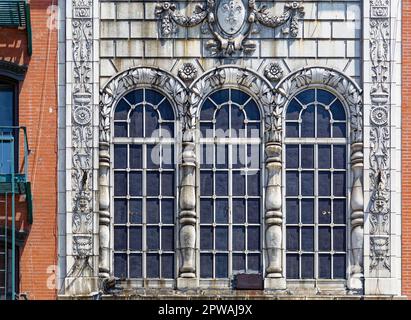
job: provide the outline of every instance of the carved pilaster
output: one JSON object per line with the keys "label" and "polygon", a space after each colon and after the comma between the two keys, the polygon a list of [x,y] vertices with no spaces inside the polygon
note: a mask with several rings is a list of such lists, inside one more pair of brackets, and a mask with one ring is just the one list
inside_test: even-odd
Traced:
{"label": "carved pilaster", "polygon": [[285,289],[286,286],[283,274],[282,260],[283,252],[283,223],[281,182],[282,162],[281,158],[282,152],[282,148],[281,143],[271,141],[266,143],[266,158],[265,163],[266,167],[267,179],[265,201],[265,239],[267,255],[267,263],[265,285],[265,289]]}
{"label": "carved pilaster", "polygon": [[363,271],[363,253],[364,223],[364,207],[363,184],[363,167],[364,169],[363,143],[358,142],[351,145],[351,172],[352,176],[351,199],[350,205],[351,209],[350,222],[351,220],[351,265],[350,278],[348,284],[349,288],[353,290],[361,290],[363,287],[362,281],[364,276]]}
{"label": "carved pilaster", "polygon": [[109,150],[110,146],[108,142],[100,142],[99,157],[99,237],[100,241],[99,254],[99,277],[106,278],[110,276],[110,224],[111,220],[110,211],[109,170],[110,170],[110,159]]}
{"label": "carved pilaster", "polygon": [[183,138],[182,149],[182,157],[180,167],[181,180],[180,181],[180,193],[179,204],[180,208],[179,215],[179,242],[181,263],[179,270],[179,276],[178,287],[189,287],[196,286],[197,282],[196,277],[196,223],[197,219],[196,210],[196,167],[195,144],[192,138],[192,134],[185,134]]}

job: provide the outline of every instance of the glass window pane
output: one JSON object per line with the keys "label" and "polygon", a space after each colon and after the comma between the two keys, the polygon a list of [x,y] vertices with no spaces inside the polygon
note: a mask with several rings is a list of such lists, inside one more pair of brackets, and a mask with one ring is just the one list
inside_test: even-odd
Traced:
{"label": "glass window pane", "polygon": [[259,196],[260,194],[260,172],[254,171],[248,171],[247,178],[247,192],[248,196]]}
{"label": "glass window pane", "polygon": [[322,196],[330,196],[331,194],[331,173],[326,171],[322,171],[318,173],[318,183],[319,195]]}
{"label": "glass window pane", "polygon": [[318,245],[320,251],[330,251],[331,249],[331,228],[329,227],[319,227],[318,232],[319,232],[319,236]]}
{"label": "glass window pane", "polygon": [[312,172],[302,172],[301,175],[301,192],[303,196],[313,196],[314,194],[314,173]]}
{"label": "glass window pane", "polygon": [[[201,137],[204,138],[213,138],[214,134],[213,129],[213,125],[212,123],[208,123],[200,122],[200,127]],[[212,157],[212,153],[210,156]]]}
{"label": "glass window pane", "polygon": [[331,146],[329,145],[319,145],[318,148],[318,164],[320,169],[327,169],[331,168]]}
{"label": "glass window pane", "polygon": [[222,105],[221,109],[216,112],[215,119],[215,129],[221,131],[219,134],[216,132],[217,137],[223,137],[220,135],[224,135],[228,133],[229,125],[229,107],[227,104],[223,106]]}
{"label": "glass window pane", "polygon": [[227,196],[228,194],[228,172],[225,172],[219,171],[215,173],[216,181],[216,186],[215,184],[216,191],[216,195],[221,196]]}
{"label": "glass window pane", "polygon": [[161,215],[162,223],[167,224],[173,224],[174,222],[174,214],[175,210],[174,205],[174,199],[164,199],[164,197],[161,201]]}
{"label": "glass window pane", "polygon": [[258,107],[254,100],[250,100],[244,107],[248,119],[251,120],[260,120],[260,115]]}
{"label": "glass window pane", "polygon": [[147,209],[146,215],[147,223],[154,224],[158,224],[159,222],[159,200],[157,199],[147,199],[146,202],[146,211]]}
{"label": "glass window pane", "polygon": [[241,251],[245,250],[245,228],[243,227],[233,227],[233,250],[236,251]]}
{"label": "glass window pane", "polygon": [[165,169],[174,169],[175,167],[174,153],[174,149],[173,145],[167,144],[162,144],[161,147],[161,167]]}
{"label": "glass window pane", "polygon": [[304,279],[313,279],[314,277],[314,255],[308,255],[306,254],[301,256],[301,266],[302,264],[301,277]]}
{"label": "glass window pane", "polygon": [[127,278],[127,255],[125,254],[115,253],[114,256],[114,271],[115,277],[117,277],[121,279],[123,279]]}
{"label": "glass window pane", "polygon": [[247,229],[247,244],[248,250],[255,251],[260,250],[260,227],[253,226],[249,226]]}
{"label": "glass window pane", "polygon": [[114,223],[117,224],[125,224],[127,221],[127,201],[124,199],[114,199]]}
{"label": "glass window pane", "polygon": [[261,272],[261,255],[259,254],[248,254],[248,271],[257,272]]}
{"label": "glass window pane", "polygon": [[231,100],[236,103],[240,105],[244,104],[250,97],[249,96],[249,95],[244,92],[239,90],[231,89]]}
{"label": "glass window pane", "polygon": [[242,165],[247,165],[248,168],[259,169],[261,165],[260,160],[260,146],[256,144],[252,144],[254,145],[248,145],[247,148],[247,158],[244,164]]}
{"label": "glass window pane", "polygon": [[232,258],[233,260],[233,272],[245,272],[245,255],[243,254],[233,254]]}
{"label": "glass window pane", "polygon": [[287,254],[286,259],[286,277],[289,279],[298,279],[299,277],[299,255],[297,254]]}
{"label": "glass window pane", "polygon": [[346,118],[344,108],[342,104],[339,100],[337,100],[331,105],[331,109],[332,115],[334,120],[346,120]]}
{"label": "glass window pane", "polygon": [[147,168],[152,169],[156,169],[160,167],[160,157],[161,153],[160,146],[158,145],[148,144],[147,147],[147,157],[146,161],[147,165]]}
{"label": "glass window pane", "polygon": [[301,148],[301,167],[304,168],[314,168],[314,146],[312,145],[302,145]]}
{"label": "glass window pane", "polygon": [[228,274],[228,254],[216,254],[215,258],[216,278],[227,278]]}
{"label": "glass window pane", "polygon": [[320,224],[330,224],[331,222],[331,200],[329,199],[319,199],[318,202],[319,207],[318,216],[318,220]]}
{"label": "glass window pane", "polygon": [[213,255],[211,254],[204,254],[204,253],[200,255],[200,274],[201,278],[212,278],[213,276]]}
{"label": "glass window pane", "polygon": [[145,108],[145,137],[158,137],[159,135],[159,124],[158,126],[159,117],[158,112],[148,105],[146,105]]}
{"label": "glass window pane", "polygon": [[334,172],[333,177],[333,190],[334,196],[345,196],[346,194],[346,182],[345,184],[346,177],[346,173],[344,172]]}
{"label": "glass window pane", "polygon": [[223,90],[219,90],[210,95],[210,99],[211,99],[218,105],[223,103],[229,100],[229,89],[225,89]]}
{"label": "glass window pane", "polygon": [[246,174],[242,171],[233,171],[232,174],[232,192],[234,196],[238,196],[245,195],[245,180]]}
{"label": "glass window pane", "polygon": [[286,176],[286,196],[298,196],[299,189],[299,185],[298,172],[294,171],[287,171]]}
{"label": "glass window pane", "polygon": [[228,204],[228,200],[226,199],[216,199],[215,202],[216,207],[215,210],[215,222],[218,223],[228,223],[228,210],[229,212]]}
{"label": "glass window pane", "polygon": [[244,135],[245,134],[240,132],[240,129],[245,129],[245,125],[244,123],[245,117],[244,112],[237,107],[233,105],[232,104],[231,111],[231,129],[235,131],[233,133],[232,131],[232,136],[236,137],[240,137]]}
{"label": "glass window pane", "polygon": [[174,120],[174,114],[173,109],[170,103],[166,98],[159,106],[158,108],[160,112],[160,115],[163,120]]}
{"label": "glass window pane", "polygon": [[301,106],[294,98],[289,104],[287,108],[286,119],[287,120],[298,120],[301,109]]}
{"label": "glass window pane", "polygon": [[200,202],[200,223],[212,223],[213,221],[213,200],[209,199],[201,199]]}
{"label": "glass window pane", "polygon": [[345,279],[346,277],[346,256],[343,254],[338,254],[333,256],[333,273],[334,279]]}
{"label": "glass window pane", "polygon": [[247,201],[248,221],[248,223],[252,223],[257,224],[261,222],[260,217],[260,199],[250,199],[250,197]]}
{"label": "glass window pane", "polygon": [[333,126],[333,137],[336,138],[341,138],[346,137],[346,124],[344,123],[334,123]]}
{"label": "glass window pane", "polygon": [[130,129],[130,137],[143,137],[143,109],[141,106],[137,106],[130,114],[130,125],[129,123]]}
{"label": "glass window pane", "polygon": [[319,257],[319,277],[323,279],[331,279],[331,255],[325,254],[320,254]]}
{"label": "glass window pane", "polygon": [[212,120],[214,115],[215,105],[210,101],[212,100],[207,99],[203,104],[201,108],[201,111],[200,120]]}
{"label": "glass window pane", "polygon": [[218,168],[228,168],[228,145],[221,144],[217,144],[215,147],[215,167]]}
{"label": "glass window pane", "polygon": [[[142,172],[130,172],[129,175],[129,185],[130,195],[133,196],[141,196],[142,194]],[[125,181],[126,183],[128,182],[126,181]]]}
{"label": "glass window pane", "polygon": [[142,276],[142,259],[141,254],[131,254],[129,255],[130,271],[130,278],[141,278]]}
{"label": "glass window pane", "polygon": [[142,214],[143,216],[142,207],[142,200],[140,199],[130,199],[129,202],[129,212],[130,218],[129,216],[130,222],[130,223],[134,223],[138,224],[142,223]]}
{"label": "glass window pane", "polygon": [[114,136],[117,137],[127,137],[127,123],[125,122],[115,122],[114,125]]}
{"label": "glass window pane", "polygon": [[159,250],[160,248],[159,228],[156,226],[148,226],[147,229],[147,248],[150,250]]}
{"label": "glass window pane", "polygon": [[314,228],[312,227],[305,227],[301,228],[301,249],[304,251],[313,252],[314,250]]}
{"label": "glass window pane", "polygon": [[297,95],[296,98],[303,104],[308,104],[315,100],[315,89],[307,89],[309,90],[305,90]]}
{"label": "glass window pane", "polygon": [[213,194],[213,175],[212,171],[201,171],[200,174],[200,181],[201,195],[206,196],[212,196]]}
{"label": "glass window pane", "polygon": [[292,227],[288,226],[286,229],[286,243],[287,251],[298,251],[299,249],[299,228],[297,227]]}
{"label": "glass window pane", "polygon": [[133,169],[141,169],[142,167],[142,146],[140,145],[131,145],[129,146],[130,154],[130,159],[129,157],[130,164],[130,168]]}
{"label": "glass window pane", "polygon": [[317,137],[330,137],[331,135],[331,131],[330,126],[331,128],[330,121],[331,119],[329,111],[318,105],[317,106]]}
{"label": "glass window pane", "polygon": [[307,109],[302,112],[301,117],[302,122],[301,127],[301,137],[314,137],[315,135],[315,109],[314,105],[311,105],[307,107]]}
{"label": "glass window pane", "polygon": [[306,224],[310,224],[314,223],[314,199],[302,199],[301,202],[301,223]]}
{"label": "glass window pane", "polygon": [[147,196],[158,196],[160,193],[159,182],[160,184],[159,177],[159,173],[157,172],[147,172],[146,175],[147,182],[146,187],[146,192]]}
{"label": "glass window pane", "polygon": [[[123,99],[121,99],[117,105],[116,104],[114,116],[114,120],[127,120],[127,118],[130,105]],[[0,98],[2,103],[1,104],[3,107],[3,99]],[[2,94],[4,93],[0,91]],[[3,97],[3,95],[0,96]]]}
{"label": "glass window pane", "polygon": [[336,98],[333,94],[328,91],[320,89],[317,89],[317,101],[325,105],[328,105],[336,99]]}
{"label": "glass window pane", "polygon": [[346,231],[345,227],[334,227],[333,230],[333,242],[334,250],[337,251],[341,252],[345,252],[346,248]]}
{"label": "glass window pane", "polygon": [[117,251],[123,251],[127,250],[127,228],[123,226],[115,226],[114,229],[114,250]]}
{"label": "glass window pane", "polygon": [[130,227],[129,230],[129,246],[130,250],[134,251],[138,251],[142,250],[142,231],[141,227]]}
{"label": "glass window pane", "polygon": [[333,167],[336,169],[345,169],[346,167],[346,146],[344,145],[334,145],[333,148]]}
{"label": "glass window pane", "polygon": [[174,277],[174,255],[170,254],[162,254],[161,259],[162,274],[161,275],[162,278],[173,279]]}
{"label": "glass window pane", "polygon": [[165,251],[173,251],[174,249],[174,227],[162,227],[161,232],[161,249]]}
{"label": "glass window pane", "polygon": [[143,89],[138,89],[140,90],[133,90],[133,91],[128,93],[124,98],[129,102],[127,103],[134,105],[142,102],[143,100]]}
{"label": "glass window pane", "polygon": [[115,145],[114,148],[114,168],[117,169],[123,169],[127,168],[127,145]]}
{"label": "glass window pane", "polygon": [[345,224],[346,222],[346,200],[344,199],[334,199],[333,204],[333,222],[336,224]]}
{"label": "glass window pane", "polygon": [[175,185],[174,184],[174,172],[170,172],[164,171],[161,174],[162,183],[161,181],[162,186],[162,190],[161,194],[164,196],[174,196]]}
{"label": "glass window pane", "polygon": [[286,220],[287,224],[297,224],[299,221],[299,203],[298,199],[286,199]]}
{"label": "glass window pane", "polygon": [[114,195],[117,196],[123,196],[127,195],[127,173],[125,172],[114,172]]}
{"label": "glass window pane", "polygon": [[215,229],[215,246],[216,250],[228,250],[228,229],[227,227],[223,227],[217,226]]}
{"label": "glass window pane", "polygon": [[299,137],[299,124],[296,122],[287,122],[286,125],[286,137]]}
{"label": "glass window pane", "polygon": [[242,199],[234,199],[232,200],[233,206],[233,210],[232,208],[233,216],[233,223],[238,224],[246,223],[245,222],[245,206],[246,200]]}
{"label": "glass window pane", "polygon": [[297,145],[287,145],[286,148],[286,167],[289,168],[298,168],[299,166],[299,146]]}
{"label": "glass window pane", "polygon": [[200,230],[200,246],[201,250],[212,250],[213,248],[213,227],[201,227]]}
{"label": "glass window pane", "polygon": [[159,269],[160,269],[159,262],[159,255],[157,254],[147,254],[147,277],[150,278],[159,278],[160,274]]}

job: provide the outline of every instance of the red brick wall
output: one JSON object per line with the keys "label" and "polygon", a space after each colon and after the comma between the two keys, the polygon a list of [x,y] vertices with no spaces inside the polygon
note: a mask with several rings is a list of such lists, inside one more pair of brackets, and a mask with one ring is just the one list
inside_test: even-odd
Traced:
{"label": "red brick wall", "polygon": [[0,59],[14,62],[27,64],[28,70],[25,79],[20,83],[19,106],[19,125],[27,127],[29,144],[31,151],[29,158],[29,178],[32,184],[34,222],[29,231],[29,235],[21,253],[20,268],[20,293],[27,293],[29,299],[53,299],[57,296],[54,284],[54,275],[52,271],[57,263],[57,153],[57,29],[48,27],[49,16],[47,12],[50,5],[57,5],[57,0],[30,0],[31,12],[33,51],[31,58],[27,54],[27,44],[25,31],[13,29],[0,29]]}
{"label": "red brick wall", "polygon": [[403,19],[402,32],[402,64],[403,69],[402,72],[402,293],[411,299],[411,36],[411,0],[406,0],[402,1],[403,9],[402,17]]}

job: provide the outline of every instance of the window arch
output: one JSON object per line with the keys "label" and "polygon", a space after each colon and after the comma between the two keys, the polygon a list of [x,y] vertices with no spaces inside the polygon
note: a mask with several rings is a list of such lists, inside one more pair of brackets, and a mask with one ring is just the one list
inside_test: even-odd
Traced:
{"label": "window arch", "polygon": [[138,279],[174,279],[176,275],[175,242],[175,215],[177,208],[175,156],[174,139],[176,133],[175,122],[176,116],[170,101],[166,96],[156,90],[145,88],[140,88],[132,91],[123,96],[117,103],[114,113],[113,122],[113,172],[114,188],[113,192],[114,222],[114,275],[119,278]]}
{"label": "window arch", "polygon": [[347,115],[340,99],[329,91],[318,88],[310,88],[304,90],[291,99],[286,109],[285,118],[285,199],[286,229],[286,279],[346,279],[347,253],[347,237],[348,197],[347,181],[349,164]]}
{"label": "window arch", "polygon": [[200,142],[201,157],[200,174],[200,278],[205,279],[231,279],[236,273],[245,272],[257,273],[263,271],[262,242],[262,209],[263,209],[261,184],[262,180],[261,159],[262,149],[261,132],[262,128],[259,108],[255,100],[248,94],[237,89],[229,88],[222,88],[209,95],[204,101],[201,106],[199,121],[201,135]]}

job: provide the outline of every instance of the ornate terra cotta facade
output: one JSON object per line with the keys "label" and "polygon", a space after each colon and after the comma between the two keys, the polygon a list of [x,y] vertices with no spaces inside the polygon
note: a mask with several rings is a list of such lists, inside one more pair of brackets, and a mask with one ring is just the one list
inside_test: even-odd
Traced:
{"label": "ornate terra cotta facade", "polygon": [[[65,121],[61,121],[59,133],[65,143],[58,156],[66,159],[65,179],[59,181],[59,203],[65,204],[59,228],[66,245],[59,248],[61,298],[95,296],[107,298],[128,296],[175,295],[183,297],[221,294],[238,296],[237,288],[255,289],[262,296],[325,296],[358,298],[364,296],[401,297],[401,291],[401,139],[401,81],[395,74],[401,74],[400,54],[401,0],[350,1],[280,1],[226,0],[154,2],[139,1],[73,0],[66,3],[61,24],[66,36],[60,44],[66,85],[60,87],[60,104],[66,106]],[[245,146],[247,159],[257,157],[256,164],[237,164],[234,158],[238,146]],[[173,155],[171,163],[162,163],[169,144]],[[240,281],[244,274],[255,280],[256,288]],[[154,163],[152,147],[160,149],[160,164]],[[211,151],[210,162],[204,162],[207,146]],[[216,160],[223,152],[222,163]]]}

